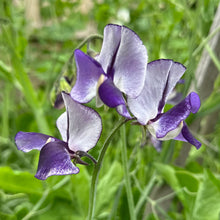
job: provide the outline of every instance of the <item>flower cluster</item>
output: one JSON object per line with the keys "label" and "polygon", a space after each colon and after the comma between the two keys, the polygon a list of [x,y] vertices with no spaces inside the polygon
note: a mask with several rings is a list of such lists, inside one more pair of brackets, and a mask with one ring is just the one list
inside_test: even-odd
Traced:
{"label": "flower cluster", "polygon": [[33,149],[40,150],[40,158],[36,177],[43,180],[52,175],[58,175],[75,174],[79,172],[79,168],[75,166],[78,163],[86,163],[81,160],[81,156],[86,156],[95,161],[87,152],[96,145],[102,130],[102,125],[100,116],[92,109],[83,105],[92,100],[95,96],[97,107],[104,104],[111,108],[116,108],[117,112],[124,117],[136,120],[140,126],[144,126],[150,133],[154,141],[174,139],[188,142],[193,145],[199,150],[201,143],[192,136],[184,120],[188,117],[190,113],[196,113],[200,107],[200,100],[198,95],[194,91],[168,111],[164,112],[165,105],[168,101],[170,96],[186,69],[183,65],[168,59],[161,59],[148,63],[148,59],[147,50],[140,39],[135,32],[124,26],[110,24],[105,27],[102,47],[100,52],[97,56],[92,57],[77,49],[74,53],[77,70],[77,78],[74,86],[69,94],[63,92],[62,95],[66,110],[57,120],[57,127],[61,134],[63,140],[59,140],[53,137],[44,134],[25,132],[18,132],[15,138],[15,142],[19,150],[27,152]]}

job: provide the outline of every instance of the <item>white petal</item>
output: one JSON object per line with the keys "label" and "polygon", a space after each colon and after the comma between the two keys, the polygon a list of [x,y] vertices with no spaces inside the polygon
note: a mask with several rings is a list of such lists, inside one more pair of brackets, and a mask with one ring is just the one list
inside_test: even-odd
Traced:
{"label": "white petal", "polygon": [[62,137],[63,141],[67,142],[67,126],[68,128],[67,121],[67,114],[65,111],[63,114],[62,113],[58,119],[57,118],[56,124],[59,131]]}
{"label": "white petal", "polygon": [[68,145],[71,150],[75,152],[80,150],[81,151],[87,151],[95,146],[100,136],[102,130],[102,126],[101,119],[97,112],[96,112],[92,109],[77,102],[72,99],[68,94],[64,93],[62,93],[68,117]]}
{"label": "white petal", "polygon": [[185,71],[185,67],[182,64],[174,62],[171,60],[157,60],[148,64],[147,69],[147,73],[144,87],[140,94],[136,99],[132,99],[128,96],[128,105],[130,110],[140,123],[145,125],[150,119],[154,119],[157,115],[162,110],[167,99],[169,95],[172,91],[178,81],[181,77]]}

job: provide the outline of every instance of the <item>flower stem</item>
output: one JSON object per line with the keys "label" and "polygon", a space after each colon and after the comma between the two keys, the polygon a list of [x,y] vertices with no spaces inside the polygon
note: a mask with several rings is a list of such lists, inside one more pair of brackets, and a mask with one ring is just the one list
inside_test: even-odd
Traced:
{"label": "flower stem", "polygon": [[102,41],[103,37],[103,36],[98,34],[94,34],[87,37],[87,38],[82,41],[79,45],[77,45],[76,49],[81,49],[85,44],[94,39],[101,39]]}
{"label": "flower stem", "polygon": [[97,164],[95,165],[92,177],[92,179],[90,193],[89,205],[88,220],[92,220],[94,215],[96,198],[96,194],[98,179],[101,167],[104,157],[104,156],[111,141],[115,134],[122,125],[128,121],[129,120],[122,117],[118,122],[109,135],[105,141],[103,145],[97,161]]}
{"label": "flower stem", "polygon": [[128,206],[129,208],[130,218],[131,220],[135,220],[136,218],[134,206],[133,194],[132,193],[131,185],[129,173],[127,157],[127,151],[126,134],[126,130],[125,126],[122,126],[122,132],[121,130],[122,138],[122,162],[124,170],[125,183],[125,187],[127,195]]}
{"label": "flower stem", "polygon": [[154,173],[147,185],[142,194],[142,195],[139,200],[135,208],[136,216],[137,216],[140,211],[140,210],[148,196],[153,187],[155,183],[157,178],[156,173],[155,171]]}

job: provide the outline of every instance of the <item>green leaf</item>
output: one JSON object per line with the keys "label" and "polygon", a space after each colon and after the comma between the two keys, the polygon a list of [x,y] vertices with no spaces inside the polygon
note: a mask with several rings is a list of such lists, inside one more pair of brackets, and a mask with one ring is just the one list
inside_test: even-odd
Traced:
{"label": "green leaf", "polygon": [[169,165],[159,163],[155,163],[154,165],[157,171],[171,187],[175,190],[176,190],[180,189],[180,185],[177,178],[175,173],[175,169]]}
{"label": "green leaf", "polygon": [[97,194],[97,198],[96,215],[100,216],[104,215],[104,213],[110,209],[112,204],[113,203],[115,194],[117,190],[122,179],[123,173],[122,168],[120,163],[116,161],[114,161],[111,165],[110,169],[106,172],[104,176],[101,177],[98,185]]}
{"label": "green leaf", "polygon": [[176,171],[176,176],[178,180],[178,181],[182,187],[186,187],[188,191],[193,192],[197,192],[199,184],[199,182],[197,178],[191,173],[187,171],[183,170],[179,171]]}
{"label": "green leaf", "polygon": [[219,219],[220,209],[220,180],[217,179],[209,170],[205,170],[204,173],[204,179],[202,183],[200,184],[193,212],[193,218],[191,219],[198,220],[210,220],[210,219],[214,220],[218,220]]}
{"label": "green leaf", "polygon": [[17,219],[15,215],[11,214],[8,214],[0,212],[0,219],[9,220],[16,220]]}
{"label": "green leaf", "polygon": [[187,216],[192,212],[192,208],[194,204],[195,200],[196,193],[198,189],[199,182],[197,178],[191,173],[187,171],[183,170],[179,170],[169,165],[159,163],[155,163],[155,166],[157,171],[164,179],[167,183],[176,193],[176,194],[183,205],[186,216]]}
{"label": "green leaf", "polygon": [[37,194],[41,194],[43,190],[41,181],[37,180],[33,175],[27,172],[17,171],[12,170],[10,167],[0,167],[0,188],[6,191],[16,193],[24,193]]}
{"label": "green leaf", "polygon": [[78,165],[78,166],[80,169],[80,173],[76,175],[72,175],[71,178],[71,192],[73,196],[74,194],[74,201],[76,205],[76,207],[74,207],[74,211],[76,209],[81,219],[85,219],[87,215],[88,208],[89,202],[89,197],[90,181],[90,177],[89,175],[86,167],[82,165]]}
{"label": "green leaf", "polygon": [[2,78],[10,82],[13,82],[12,71],[11,67],[7,66],[4,62],[0,60],[0,78]]}

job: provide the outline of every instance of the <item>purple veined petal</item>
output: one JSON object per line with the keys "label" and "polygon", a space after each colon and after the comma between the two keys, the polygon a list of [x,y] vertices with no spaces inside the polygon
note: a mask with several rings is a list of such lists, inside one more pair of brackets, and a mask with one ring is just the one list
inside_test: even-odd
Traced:
{"label": "purple veined petal", "polygon": [[120,44],[121,38],[121,26],[113,24],[109,24],[105,26],[104,31],[104,35],[103,42],[100,54],[96,57],[96,59],[102,66],[103,70],[104,70],[106,74],[110,65],[111,66],[115,58],[118,48]]}
{"label": "purple veined petal", "polygon": [[110,24],[105,27],[104,32],[104,38],[102,47],[101,52],[97,59],[102,66],[105,72],[109,76],[113,76],[114,84],[123,92],[129,96],[133,97],[137,97],[140,93],[143,87],[146,73],[147,61],[148,57],[146,49],[142,42],[135,32],[124,26],[114,25]]}
{"label": "purple veined petal", "polygon": [[183,123],[183,127],[180,134],[175,138],[173,139],[182,141],[187,142],[188,142],[193,145],[198,149],[201,147],[201,143],[196,139],[193,136],[190,132],[185,122]]}
{"label": "purple veined petal", "polygon": [[65,111],[63,114],[62,113],[58,119],[57,118],[56,125],[60,133],[63,140],[63,141],[67,142],[67,132],[68,128],[67,119],[67,114]]}
{"label": "purple veined petal", "polygon": [[64,101],[66,107],[68,122],[68,145],[70,149],[71,150],[75,152],[80,150],[81,151],[85,151],[85,152],[89,150],[95,146],[101,134],[102,128],[102,124],[101,119],[98,113],[92,109],[77,102],[72,99],[69,94],[63,93],[62,93]]}
{"label": "purple veined petal", "polygon": [[67,150],[64,142],[50,142],[43,147],[40,152],[40,156],[39,161],[37,173],[36,173],[35,177],[41,180],[45,180],[46,179],[50,176],[57,175],[61,175],[76,174],[79,172],[79,168],[75,166],[74,165],[71,160],[70,156]]}
{"label": "purple veined petal", "polygon": [[77,101],[81,103],[86,103],[90,101],[91,99],[95,97],[96,93],[96,89],[97,85],[100,75],[104,73],[104,72],[101,66],[96,60],[91,57],[90,57],[78,49],[74,52],[77,70],[77,77],[76,82],[70,93],[72,98]]}
{"label": "purple veined petal", "polygon": [[191,112],[195,113],[199,110],[200,106],[200,100],[198,95],[194,92],[192,92],[181,102],[175,106],[165,113],[161,114],[158,118],[151,121],[148,125],[149,130],[154,136],[154,132],[156,137],[157,138],[163,140],[171,139],[175,138],[179,134],[182,129],[183,124],[182,122],[188,117]]}
{"label": "purple veined petal", "polygon": [[[186,71],[186,67],[181,64],[182,63],[175,62],[171,60],[172,62],[172,63],[169,69],[166,83],[165,87],[163,91],[163,95],[161,101],[160,101],[158,109],[159,113],[161,113],[166,102],[169,97],[170,94],[173,90],[176,85],[180,80],[180,79],[185,72]],[[164,62],[168,62],[169,60],[161,60]]]}
{"label": "purple veined petal", "polygon": [[44,145],[48,142],[52,142],[56,140],[55,138],[44,134],[31,132],[23,132],[21,131],[17,133],[15,137],[15,142],[18,149],[19,150],[26,152],[28,152],[34,149],[39,150],[41,150]]}
{"label": "purple veined petal", "polygon": [[115,60],[113,67],[114,72],[114,76],[113,80],[115,85],[124,93],[128,96],[132,98],[136,98],[141,92],[144,86],[144,82],[146,77],[146,73],[148,57],[146,48],[145,47],[140,39],[137,34],[128,28],[123,26],[121,30],[121,41],[116,55]]}
{"label": "purple veined petal", "polygon": [[157,60],[152,62],[147,65],[147,74],[145,80],[145,84],[143,89],[138,97],[134,99],[128,97],[128,106],[130,110],[137,119],[140,124],[146,125],[149,120],[155,118],[160,111],[163,106],[165,101],[166,101],[168,96],[176,84],[183,74],[185,70],[185,68],[182,64],[176,63],[171,60],[165,60]]}

